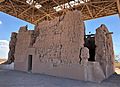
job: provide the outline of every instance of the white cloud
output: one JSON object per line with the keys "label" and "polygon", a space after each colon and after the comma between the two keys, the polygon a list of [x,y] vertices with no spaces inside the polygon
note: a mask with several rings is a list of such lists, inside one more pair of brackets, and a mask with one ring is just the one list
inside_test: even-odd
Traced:
{"label": "white cloud", "polygon": [[2,24],[2,21],[0,21],[0,24]]}
{"label": "white cloud", "polygon": [[0,40],[0,58],[4,58],[7,59],[8,58],[9,46],[9,41],[5,40]]}

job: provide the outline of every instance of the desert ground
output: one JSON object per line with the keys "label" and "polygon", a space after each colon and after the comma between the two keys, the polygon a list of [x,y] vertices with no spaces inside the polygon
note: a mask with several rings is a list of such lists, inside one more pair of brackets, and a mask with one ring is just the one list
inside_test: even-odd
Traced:
{"label": "desert ground", "polygon": [[120,74],[118,74],[116,73],[111,76],[107,79],[101,82],[102,83],[97,83],[84,81],[69,79],[57,77],[49,76],[50,75],[36,74],[23,72],[12,70],[10,70],[0,69],[0,87],[120,87]]}
{"label": "desert ground", "polygon": [[0,59],[0,64],[1,64],[7,60],[5,59]]}
{"label": "desert ground", "polygon": [[117,74],[120,74],[120,62],[116,62],[115,65],[115,70]]}
{"label": "desert ground", "polygon": [[115,72],[118,74],[120,74],[120,68],[115,68]]}
{"label": "desert ground", "polygon": [[0,64],[0,87],[120,87],[120,68],[116,68],[116,73],[111,76],[107,79],[106,79],[100,83],[97,83],[84,81],[69,79],[57,77],[47,75],[39,74],[35,74],[28,72],[30,73],[23,72],[12,70],[10,70],[14,67],[11,67],[11,68],[7,66],[6,68],[10,68],[8,69],[3,69],[4,68],[6,67],[4,66],[1,66]]}

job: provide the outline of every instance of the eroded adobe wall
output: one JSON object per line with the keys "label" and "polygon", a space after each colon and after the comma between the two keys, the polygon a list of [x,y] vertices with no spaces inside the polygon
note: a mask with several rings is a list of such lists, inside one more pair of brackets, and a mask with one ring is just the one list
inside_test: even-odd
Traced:
{"label": "eroded adobe wall", "polygon": [[[80,62],[80,50],[83,46],[84,48],[84,24],[81,18],[81,14],[79,11],[75,11],[73,12],[69,12],[65,15],[55,19],[51,21],[45,21],[41,23],[36,27],[35,31],[37,31],[38,37],[37,37],[34,45],[33,45],[36,50],[36,53],[33,59],[33,68],[32,72],[37,73],[42,73],[50,75],[65,77],[72,78],[78,78],[82,80],[86,80],[85,79],[84,67],[81,66],[79,62]],[[73,72],[76,71],[77,69],[77,72]],[[82,71],[84,72],[81,72]]]}
{"label": "eroded adobe wall", "polygon": [[[68,12],[65,16],[60,17],[62,18],[57,18],[51,21],[45,21],[41,23],[38,25],[39,29],[39,36],[38,36],[34,45],[34,46],[37,50],[37,54],[40,56],[36,57],[39,59],[39,63],[41,62],[45,63],[47,62],[51,62],[53,65],[58,63],[59,64],[63,63],[68,64],[72,63],[77,64],[78,64],[80,60],[79,56],[80,54],[80,50],[84,45],[84,24],[81,18],[80,12],[76,11],[72,12]],[[37,63],[33,66],[36,66],[37,68]]]}
{"label": "eroded adobe wall", "polygon": [[103,70],[106,77],[107,77],[114,73],[114,58],[113,43],[111,33],[110,33],[105,25],[101,25],[98,29],[96,29],[95,41],[96,49],[95,60],[100,63],[101,66]]}
{"label": "eroded adobe wall", "polygon": [[32,47],[33,36],[34,32],[33,30],[27,30],[27,28],[25,25],[24,27],[20,27],[20,29],[17,36],[17,41],[15,51],[15,70],[27,71],[28,67],[28,48]]}
{"label": "eroded adobe wall", "polygon": [[[84,47],[84,40],[85,28],[84,23],[82,20],[81,13],[78,11],[71,11],[73,12],[69,12],[65,15],[59,18],[57,18],[51,21],[45,21],[41,23],[36,27],[35,31],[37,31],[37,37],[35,42],[33,45],[33,46],[35,49],[36,50],[35,53],[33,60],[32,72],[35,73],[42,73],[55,76],[65,77],[75,79],[90,81],[94,81],[98,82],[103,80],[105,78],[102,70],[101,67],[98,62],[93,62],[89,63],[88,61],[89,55],[89,49],[86,47]],[[97,69],[97,71],[99,72],[95,73]],[[94,73],[94,75],[91,74]]]}
{"label": "eroded adobe wall", "polygon": [[[113,58],[114,52],[113,54],[112,40],[110,35],[105,33],[107,33],[106,27],[102,25],[101,27],[97,29],[95,37],[95,39],[93,38],[94,47],[92,48],[96,49],[96,53],[94,62],[88,61],[90,57],[89,47],[84,47],[85,43],[84,44],[85,37],[84,39],[85,33],[85,28],[84,23],[82,19],[81,13],[78,11],[71,11],[69,12],[68,12],[64,15],[58,18],[56,18],[50,21],[46,21],[42,22],[36,26],[35,30],[29,30],[28,31],[26,27],[21,27],[18,33],[17,37],[17,41],[15,51],[15,69],[17,70],[24,71],[28,71],[28,56],[32,56],[32,72],[35,73],[41,73],[56,76],[65,77],[69,78],[82,80],[89,81],[99,82],[105,79],[105,77],[107,71],[107,75],[113,73],[113,65],[109,65],[113,62]],[[95,48],[95,44],[96,46],[98,48]],[[87,45],[90,46],[92,45]],[[109,51],[108,53],[106,52]]]}
{"label": "eroded adobe wall", "polygon": [[12,32],[11,37],[9,44],[9,48],[8,59],[5,63],[6,64],[12,64],[10,63],[14,62],[15,58],[14,53],[15,55],[15,50],[17,38],[17,33],[16,32]]}

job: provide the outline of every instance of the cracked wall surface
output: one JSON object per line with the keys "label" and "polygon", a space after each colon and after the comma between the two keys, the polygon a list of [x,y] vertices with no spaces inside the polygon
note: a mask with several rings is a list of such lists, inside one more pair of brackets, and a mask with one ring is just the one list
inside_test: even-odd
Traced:
{"label": "cracked wall surface", "polygon": [[28,64],[27,63],[28,61],[27,56],[28,58],[27,52],[28,54],[28,48],[30,48],[32,44],[33,39],[32,35],[33,37],[34,31],[33,30],[29,30],[28,31],[27,26],[23,26],[22,28],[21,26],[17,35],[17,39],[15,51],[15,68],[16,70],[20,70],[27,71],[28,67],[27,69]]}
{"label": "cracked wall surface", "polygon": [[8,60],[4,63],[7,64],[11,64],[13,61],[14,63],[15,57],[14,53],[15,55],[15,50],[17,39],[17,33],[16,32],[12,32],[11,37],[11,39],[9,43],[9,47]]}
{"label": "cracked wall surface", "polygon": [[114,73],[114,58],[113,43],[111,33],[110,33],[105,25],[101,25],[100,27],[96,29],[95,42],[96,47],[96,51],[95,58],[97,62],[99,62],[103,70],[106,77],[107,77]]}
{"label": "cracked wall surface", "polygon": [[39,31],[39,36],[38,36],[34,45],[34,46],[37,50],[38,55],[39,53],[39,58],[41,62],[45,62],[50,61],[48,62],[68,63],[79,63],[80,59],[79,57],[80,51],[79,51],[84,45],[84,25],[83,21],[79,21],[81,18],[81,16],[79,12],[77,11],[73,12],[70,12],[65,15],[62,19],[61,21],[60,18],[56,18],[56,19],[49,22],[50,21],[46,21],[44,22],[39,24],[38,26],[40,30]]}
{"label": "cracked wall surface", "polygon": [[[27,67],[31,67],[31,71],[33,73],[39,73],[56,76],[67,78],[96,82],[100,82],[109,76],[113,73],[114,73],[114,63],[113,65],[114,57],[112,39],[110,34],[106,27],[103,25],[96,30],[96,33],[94,37],[90,38],[90,42],[89,43],[89,38],[85,39],[85,26],[83,21],[81,12],[77,11],[69,11],[64,15],[60,17],[58,17],[50,21],[45,21],[40,23],[36,26],[34,30],[28,30],[26,26],[25,27],[21,27],[17,35],[17,39],[15,51],[15,70],[25,71],[30,71]],[[95,52],[92,55],[94,56],[90,56],[92,52],[91,49],[94,49]],[[32,65],[29,65],[29,61],[30,61],[29,57],[31,57]],[[94,61],[87,61],[92,58],[89,57],[95,57],[91,59]]]}

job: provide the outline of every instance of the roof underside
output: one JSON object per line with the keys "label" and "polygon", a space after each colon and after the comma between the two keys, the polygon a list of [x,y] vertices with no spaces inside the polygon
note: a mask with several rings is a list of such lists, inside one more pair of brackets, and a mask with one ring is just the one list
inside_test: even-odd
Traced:
{"label": "roof underside", "polygon": [[[97,18],[111,15],[118,14],[120,13],[120,0],[0,0],[0,11],[1,11],[10,15],[14,16],[23,20],[29,22],[33,24],[36,24],[44,20],[49,20],[53,19],[57,16],[59,16],[65,13],[69,10],[76,10],[76,9],[81,11],[83,15],[83,19],[86,20],[94,19]],[[73,2],[75,3],[72,3]]]}

